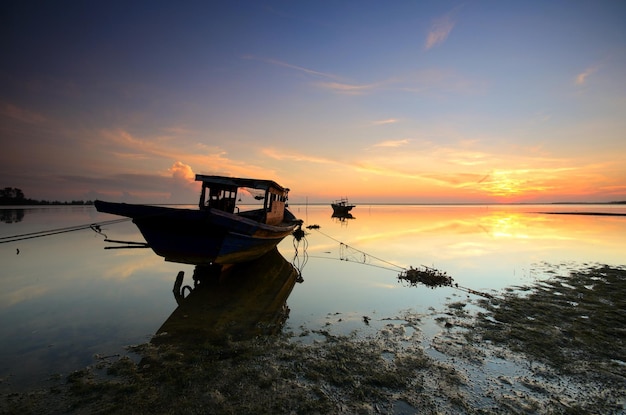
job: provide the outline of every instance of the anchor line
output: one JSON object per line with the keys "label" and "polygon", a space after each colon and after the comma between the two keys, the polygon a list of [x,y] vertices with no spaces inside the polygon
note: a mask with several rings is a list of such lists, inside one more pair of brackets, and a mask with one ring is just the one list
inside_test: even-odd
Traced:
{"label": "anchor line", "polygon": [[[293,238],[294,256],[292,262],[292,264],[298,273],[298,278],[297,282],[303,282],[302,271],[304,267],[308,261],[308,254],[307,250],[308,246],[308,241],[306,238],[306,233],[299,227],[297,231],[294,231]],[[301,243],[302,245],[302,256],[299,255],[300,251],[299,250]]]}
{"label": "anchor line", "polygon": [[0,244],[20,241],[24,240],[37,238],[71,232],[88,229],[92,229],[93,231],[107,237],[102,231],[101,228],[103,226],[115,224],[131,220],[130,218],[123,218],[125,219],[120,219],[87,224],[47,230],[34,232],[15,235],[0,237]]}
{"label": "anchor line", "polygon": [[[377,257],[344,243],[344,242],[340,241],[333,237],[319,230],[319,228],[314,228],[316,231],[330,239],[340,244],[340,248],[345,251],[345,248],[349,248],[349,249],[357,252],[363,255],[364,260],[358,262],[365,263],[368,257],[389,265],[400,270],[406,270],[406,268]],[[342,259],[347,261],[350,259]]]}
{"label": "anchor line", "polygon": [[[333,258],[325,256],[315,255],[308,255],[307,258],[319,259],[326,260],[346,262],[355,262],[355,261],[348,258]],[[368,262],[363,262],[359,261],[355,263],[389,271],[397,272],[397,269],[388,267],[387,266],[379,265]]]}
{"label": "anchor line", "polygon": [[[350,246],[319,230],[319,227],[314,226],[309,229],[313,229],[330,239],[340,244],[340,256],[339,260],[346,261],[351,261],[345,253],[345,249],[350,249],[363,255],[363,261],[352,260],[355,262],[376,267],[387,270],[394,271],[400,270],[401,273],[398,279],[405,279],[410,272],[424,274],[434,277],[434,281],[423,280],[422,283],[433,288],[436,286],[448,286],[457,290],[476,295],[489,299],[494,299],[493,295],[462,286],[457,283],[452,283],[453,279],[435,268],[422,265],[423,271],[412,267],[406,268],[374,256],[365,252]],[[372,258],[383,263],[390,265],[397,269],[389,268],[372,264],[367,262],[368,257]],[[400,276],[404,276],[404,278],[400,278]]]}

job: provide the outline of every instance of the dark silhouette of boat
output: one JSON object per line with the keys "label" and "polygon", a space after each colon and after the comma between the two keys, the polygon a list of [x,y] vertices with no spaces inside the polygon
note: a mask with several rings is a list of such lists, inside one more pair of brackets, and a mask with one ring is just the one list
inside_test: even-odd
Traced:
{"label": "dark silhouette of boat", "polygon": [[330,217],[339,222],[344,222],[348,220],[355,219],[357,219],[350,213],[340,214],[336,213],[332,212],[334,213]]}
{"label": "dark silhouette of boat", "polygon": [[290,312],[286,302],[300,276],[296,268],[285,259],[276,248],[252,261],[221,267],[199,265],[194,268],[194,287],[182,286],[184,275],[182,271],[178,274],[173,290],[178,306],[158,330],[152,342],[156,344],[163,343],[208,342],[226,339],[239,340],[251,339],[257,336],[275,334],[280,332]]}
{"label": "dark silhouette of boat", "polygon": [[354,205],[349,203],[347,198],[342,198],[331,203],[331,207],[333,208],[333,210],[334,215],[342,216],[341,215],[345,216],[356,206]]}
{"label": "dark silhouette of boat", "polygon": [[[144,237],[149,247],[158,255],[163,257],[168,261],[193,264],[231,264],[249,261],[260,257],[275,248],[278,243],[302,224],[287,208],[287,198],[289,190],[270,180],[249,179],[218,176],[196,175],[196,180],[202,182],[202,187],[198,210],[158,206],[107,202],[98,200],[93,203],[98,211],[131,218]],[[242,212],[236,202],[238,193],[248,193],[263,201],[263,206]]]}

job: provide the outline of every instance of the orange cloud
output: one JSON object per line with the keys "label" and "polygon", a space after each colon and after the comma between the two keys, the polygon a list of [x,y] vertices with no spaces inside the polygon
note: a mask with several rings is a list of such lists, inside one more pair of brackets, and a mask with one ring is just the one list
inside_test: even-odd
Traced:
{"label": "orange cloud", "polygon": [[130,165],[129,161],[141,161],[141,167],[146,168],[148,162],[154,165],[154,171],[161,171],[163,164],[174,162],[174,169],[168,171],[180,173],[184,165],[176,165],[182,160],[186,160],[189,166],[201,166],[197,169],[199,173],[254,177],[268,174],[268,169],[249,164],[243,161],[229,158],[225,150],[217,146],[211,146],[189,140],[181,129],[176,129],[183,136],[160,136],[140,138],[124,130],[103,130],[91,146],[104,147],[105,151],[114,156],[117,161],[127,170],[135,170],[140,164]]}
{"label": "orange cloud", "polygon": [[175,180],[180,181],[195,182],[195,174],[190,166],[183,163],[177,160],[168,170],[172,175]]}

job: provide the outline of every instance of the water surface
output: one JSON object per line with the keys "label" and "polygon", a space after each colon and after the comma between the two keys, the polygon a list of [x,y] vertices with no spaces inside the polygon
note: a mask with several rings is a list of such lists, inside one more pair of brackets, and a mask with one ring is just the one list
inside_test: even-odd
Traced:
{"label": "water surface", "polygon": [[[624,248],[626,244],[626,216],[550,215],[536,212],[564,211],[626,213],[626,207],[617,205],[521,205],[507,206],[359,205],[352,211],[354,219],[333,219],[331,206],[292,205],[290,209],[308,225],[319,225],[319,229],[307,229],[307,237],[298,243],[287,237],[279,246],[281,256],[301,269],[303,281],[295,285],[287,300],[290,315],[282,329],[307,342],[314,335],[300,336],[318,328],[344,333],[373,331],[387,320],[408,311],[426,314],[468,294],[456,288],[410,287],[397,281],[401,268],[427,266],[448,272],[460,286],[487,293],[496,293],[506,287],[528,284],[561,271],[565,275],[570,269],[590,264],[625,265]],[[185,273],[185,284],[190,284],[194,266],[166,262],[148,249],[105,249],[104,236],[87,228],[55,235],[0,244],[0,375],[2,388],[20,388],[40,385],[55,374],[66,374],[94,362],[94,355],[112,355],[125,353],[125,346],[149,341],[178,306],[171,289],[180,270]],[[0,237],[106,222],[118,217],[96,212],[92,206],[1,209]],[[101,231],[112,240],[144,241],[132,222],[103,225]],[[426,336],[437,328],[435,324],[423,321]]]}

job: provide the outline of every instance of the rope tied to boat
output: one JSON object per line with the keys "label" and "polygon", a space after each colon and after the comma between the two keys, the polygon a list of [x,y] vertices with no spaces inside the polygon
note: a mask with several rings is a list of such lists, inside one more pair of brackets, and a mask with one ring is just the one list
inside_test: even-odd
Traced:
{"label": "rope tied to boat", "polygon": [[[306,232],[302,228],[302,221],[292,233],[293,237],[294,256],[292,262],[292,264],[298,273],[298,277],[296,281],[299,283],[303,282],[302,271],[304,267],[308,261],[308,254],[307,250],[308,246],[308,241],[306,238]],[[301,244],[302,246],[302,256],[299,255],[300,250],[299,250]]]}
{"label": "rope tied to boat", "polygon": [[108,236],[104,233],[103,233],[100,225],[98,224],[91,224],[90,227],[93,231],[103,236],[104,236],[105,239],[108,239]]}
{"label": "rope tied to boat", "polygon": [[[409,268],[403,267],[372,255],[348,245],[321,231],[319,225],[310,225],[306,228],[314,230],[328,238],[340,244],[340,260],[359,263],[399,272],[397,279],[405,282],[414,287],[420,284],[424,285],[433,289],[439,287],[445,286],[490,299],[495,298],[490,294],[482,292],[466,287],[461,286],[457,283],[455,283],[453,278],[444,271],[439,270],[435,268],[422,265],[416,268],[409,266]],[[371,264],[370,259],[376,260],[392,267],[392,268]],[[358,253],[358,256],[353,254],[352,251]]]}
{"label": "rope tied to boat", "polygon": [[71,226],[62,228],[52,229],[34,232],[15,235],[0,237],[0,244],[20,241],[23,240],[31,239],[49,236],[82,230],[90,229],[99,234],[106,236],[102,231],[102,226],[110,225],[132,220],[129,218],[122,218],[124,219],[119,219],[87,224]]}

